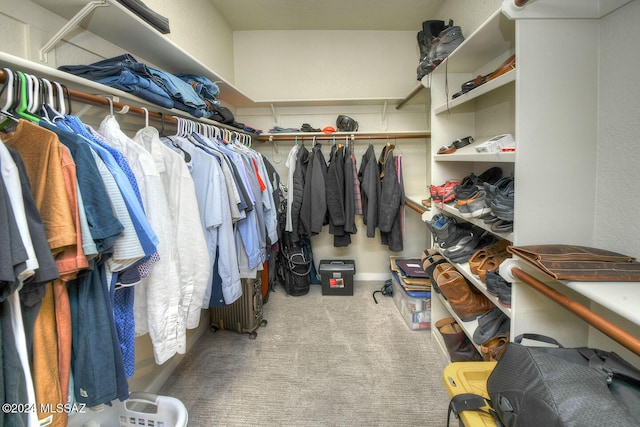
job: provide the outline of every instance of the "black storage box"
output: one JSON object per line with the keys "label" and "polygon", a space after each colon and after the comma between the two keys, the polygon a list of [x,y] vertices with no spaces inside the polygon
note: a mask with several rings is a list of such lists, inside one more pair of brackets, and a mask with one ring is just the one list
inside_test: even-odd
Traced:
{"label": "black storage box", "polygon": [[355,260],[321,260],[319,267],[319,272],[321,276],[322,292],[323,295],[353,295],[353,277],[355,273]]}

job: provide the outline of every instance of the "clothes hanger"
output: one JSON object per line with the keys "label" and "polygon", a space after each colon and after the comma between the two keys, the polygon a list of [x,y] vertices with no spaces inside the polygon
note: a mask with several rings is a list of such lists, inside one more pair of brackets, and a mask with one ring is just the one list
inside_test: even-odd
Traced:
{"label": "clothes hanger", "polygon": [[[69,88],[65,85],[61,85],[64,91],[64,98],[62,99],[66,98],[68,110],[65,114],[70,115],[72,115],[72,106],[70,92]],[[128,105],[127,108],[128,110]]]}
{"label": "clothes hanger", "polygon": [[5,120],[0,123],[0,130],[4,129],[9,124],[18,122],[18,118],[12,113],[15,100],[16,96],[15,87],[14,81],[15,79],[13,71],[7,68],[3,68],[6,78],[5,83],[0,91],[0,96],[6,91],[6,100],[5,104],[0,111],[1,114],[5,116]]}
{"label": "clothes hanger", "polygon": [[[183,153],[183,158],[186,163],[188,163],[191,161],[191,157],[190,153],[186,152],[183,148],[172,139],[168,136],[164,134],[165,130],[165,120],[163,112],[159,112],[161,119],[161,124],[160,137],[163,137],[170,141],[171,145]],[[178,126],[181,127],[181,120],[176,117],[178,120]]]}
{"label": "clothes hanger", "polygon": [[107,96],[104,96],[104,98],[108,101],[109,105],[109,116],[114,116],[113,102],[111,98]]}
{"label": "clothes hanger", "polygon": [[37,123],[40,121],[40,118],[31,114],[27,110],[28,103],[27,82],[27,77],[20,71],[16,71],[20,82],[20,102],[17,110],[16,111],[16,115],[27,120]]}
{"label": "clothes hanger", "polygon": [[56,98],[56,109],[59,113],[60,115],[64,116],[66,113],[66,108],[64,100],[64,95],[62,87],[62,85],[56,81],[53,82],[56,88],[56,93],[57,97]]}
{"label": "clothes hanger", "polygon": [[45,79],[38,78],[34,76],[34,82],[36,83],[38,90],[38,98],[39,102],[35,105],[35,109],[32,113],[39,115],[41,119],[51,124],[54,124],[53,121],[55,114],[48,106],[48,99],[50,87],[45,84]]}
{"label": "clothes hanger", "polygon": [[24,73],[26,86],[27,96],[27,105],[26,112],[35,115],[35,110],[37,109],[40,98],[39,97],[39,87],[40,86],[36,87],[35,77],[29,74]]}
{"label": "clothes hanger", "polygon": [[144,107],[140,107],[145,113],[145,128],[148,127],[149,127],[149,113],[148,109]]}

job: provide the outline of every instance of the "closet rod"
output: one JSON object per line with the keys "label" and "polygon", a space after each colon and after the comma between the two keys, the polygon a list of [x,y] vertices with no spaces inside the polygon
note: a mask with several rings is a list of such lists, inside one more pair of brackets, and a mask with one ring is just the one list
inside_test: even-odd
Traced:
{"label": "closet rod", "polygon": [[[110,108],[112,103],[114,109],[128,108],[128,113],[134,113],[143,117],[148,115],[149,119],[155,119],[155,120],[176,125],[178,124],[178,120],[174,117],[175,113],[163,113],[146,111],[142,108],[115,101],[110,102],[105,96],[91,94],[81,91],[73,89],[67,87],[69,96],[72,99],[86,104],[90,104]],[[182,117],[186,120],[196,122],[200,122],[229,130],[229,131],[243,133],[255,138],[255,135],[247,133],[239,129],[231,127],[211,121],[206,121],[202,119],[194,118],[190,118]],[[4,70],[0,69],[0,83],[5,83],[6,79],[6,74]]]}
{"label": "closet rod", "polygon": [[519,268],[513,267],[510,272],[516,277],[576,315],[589,324],[599,330],[612,339],[628,349],[640,357],[640,338],[633,335],[601,316],[582,305],[531,276]]}
{"label": "closet rod", "polygon": [[261,135],[257,137],[257,141],[282,141],[307,140],[334,140],[338,141],[347,137],[351,140],[367,140],[406,139],[423,139],[432,137],[430,132],[385,133],[355,133],[341,132],[329,134],[324,133],[320,134],[313,132],[306,133],[284,134],[277,134]]}

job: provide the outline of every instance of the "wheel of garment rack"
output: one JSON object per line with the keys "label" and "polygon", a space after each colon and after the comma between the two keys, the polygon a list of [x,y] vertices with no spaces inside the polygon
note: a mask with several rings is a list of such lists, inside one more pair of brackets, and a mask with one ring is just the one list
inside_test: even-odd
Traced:
{"label": "wheel of garment rack", "polygon": [[268,323],[267,320],[263,319],[260,323],[261,328],[262,327],[265,327],[267,324]]}
{"label": "wheel of garment rack", "polygon": [[253,339],[252,340],[257,338],[257,332],[254,331],[249,334],[249,339]]}
{"label": "wheel of garment rack", "polygon": [[210,327],[212,331],[213,332],[215,333],[216,332],[220,329],[217,325],[213,325],[213,323]]}

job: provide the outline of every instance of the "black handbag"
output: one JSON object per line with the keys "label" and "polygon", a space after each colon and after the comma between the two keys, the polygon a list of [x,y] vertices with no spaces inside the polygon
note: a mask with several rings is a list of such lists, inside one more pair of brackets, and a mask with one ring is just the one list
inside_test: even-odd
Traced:
{"label": "black handbag", "polygon": [[[613,352],[589,348],[565,348],[551,338],[535,334],[524,334],[515,338],[513,343],[509,344],[487,381],[487,390],[495,410],[506,427],[556,427],[640,426],[640,371]],[[530,347],[521,344],[523,337],[556,346]]]}

